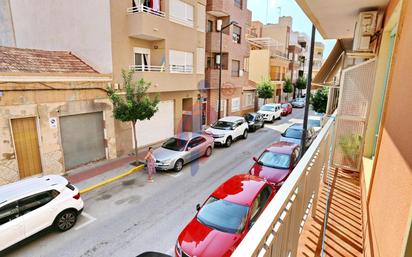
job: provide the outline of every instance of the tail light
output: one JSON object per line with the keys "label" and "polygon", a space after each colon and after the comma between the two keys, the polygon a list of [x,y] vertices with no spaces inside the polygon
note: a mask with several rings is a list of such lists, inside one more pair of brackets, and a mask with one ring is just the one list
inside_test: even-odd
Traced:
{"label": "tail light", "polygon": [[75,199],[78,200],[80,199],[80,193],[78,193],[72,197]]}

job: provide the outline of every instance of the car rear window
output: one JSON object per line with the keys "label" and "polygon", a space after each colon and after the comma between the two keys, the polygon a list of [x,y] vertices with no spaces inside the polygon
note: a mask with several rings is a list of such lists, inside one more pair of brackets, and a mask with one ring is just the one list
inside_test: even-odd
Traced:
{"label": "car rear window", "polygon": [[247,217],[248,207],[220,199],[211,196],[199,212],[197,216],[197,220],[201,223],[209,227],[223,232],[232,233],[238,233],[242,232],[245,226]]}
{"label": "car rear window", "polygon": [[302,130],[298,129],[290,128],[288,128],[284,134],[284,137],[290,138],[301,139],[302,135]]}
{"label": "car rear window", "polygon": [[263,166],[281,169],[288,169],[290,165],[290,156],[286,154],[275,153],[273,152],[267,151],[263,153],[259,159],[259,161]]}

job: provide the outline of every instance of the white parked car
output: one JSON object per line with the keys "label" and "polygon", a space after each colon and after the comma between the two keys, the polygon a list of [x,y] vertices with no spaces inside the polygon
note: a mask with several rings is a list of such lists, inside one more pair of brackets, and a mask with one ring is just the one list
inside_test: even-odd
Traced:
{"label": "white parked car", "polygon": [[80,213],[83,209],[84,204],[79,194],[79,190],[68,182],[64,177],[56,175],[45,176],[25,179],[17,182],[5,185],[0,187],[0,251],[48,227],[53,226],[59,231],[64,231],[68,230],[74,226]]}
{"label": "white parked car", "polygon": [[281,119],[281,117],[282,109],[281,104],[266,104],[262,106],[258,112],[258,113],[262,115],[265,121],[268,121],[273,122],[277,119]]}
{"label": "white parked car", "polygon": [[222,118],[211,125],[211,127],[206,130],[206,133],[210,135],[214,138],[214,143],[217,145],[224,145],[230,147],[234,140],[241,137],[241,138],[246,139],[248,135],[248,128],[249,130],[248,124],[244,118],[239,116],[229,116]]}

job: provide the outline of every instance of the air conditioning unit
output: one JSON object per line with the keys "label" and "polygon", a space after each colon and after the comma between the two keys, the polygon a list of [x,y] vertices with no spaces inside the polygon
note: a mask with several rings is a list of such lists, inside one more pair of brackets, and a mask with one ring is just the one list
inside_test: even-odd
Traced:
{"label": "air conditioning unit", "polygon": [[360,12],[355,27],[353,45],[353,51],[371,52],[372,50],[370,46],[372,36],[376,33],[377,25],[378,11],[368,11],[364,12]]}

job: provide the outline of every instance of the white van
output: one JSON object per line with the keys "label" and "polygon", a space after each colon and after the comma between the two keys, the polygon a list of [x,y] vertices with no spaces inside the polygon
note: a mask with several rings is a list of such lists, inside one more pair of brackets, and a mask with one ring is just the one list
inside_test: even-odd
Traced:
{"label": "white van", "polygon": [[84,203],[79,194],[79,190],[68,182],[64,177],[56,175],[38,177],[30,178],[2,186],[0,186],[0,251],[48,227],[53,226],[59,231],[66,231],[73,227],[77,221],[77,217],[83,209]]}
{"label": "white van", "polygon": [[273,103],[275,104],[266,104],[262,106],[258,112],[260,114],[261,114],[265,121],[268,121],[273,122],[277,119],[281,119],[281,115],[282,109],[281,104],[277,104]]}

